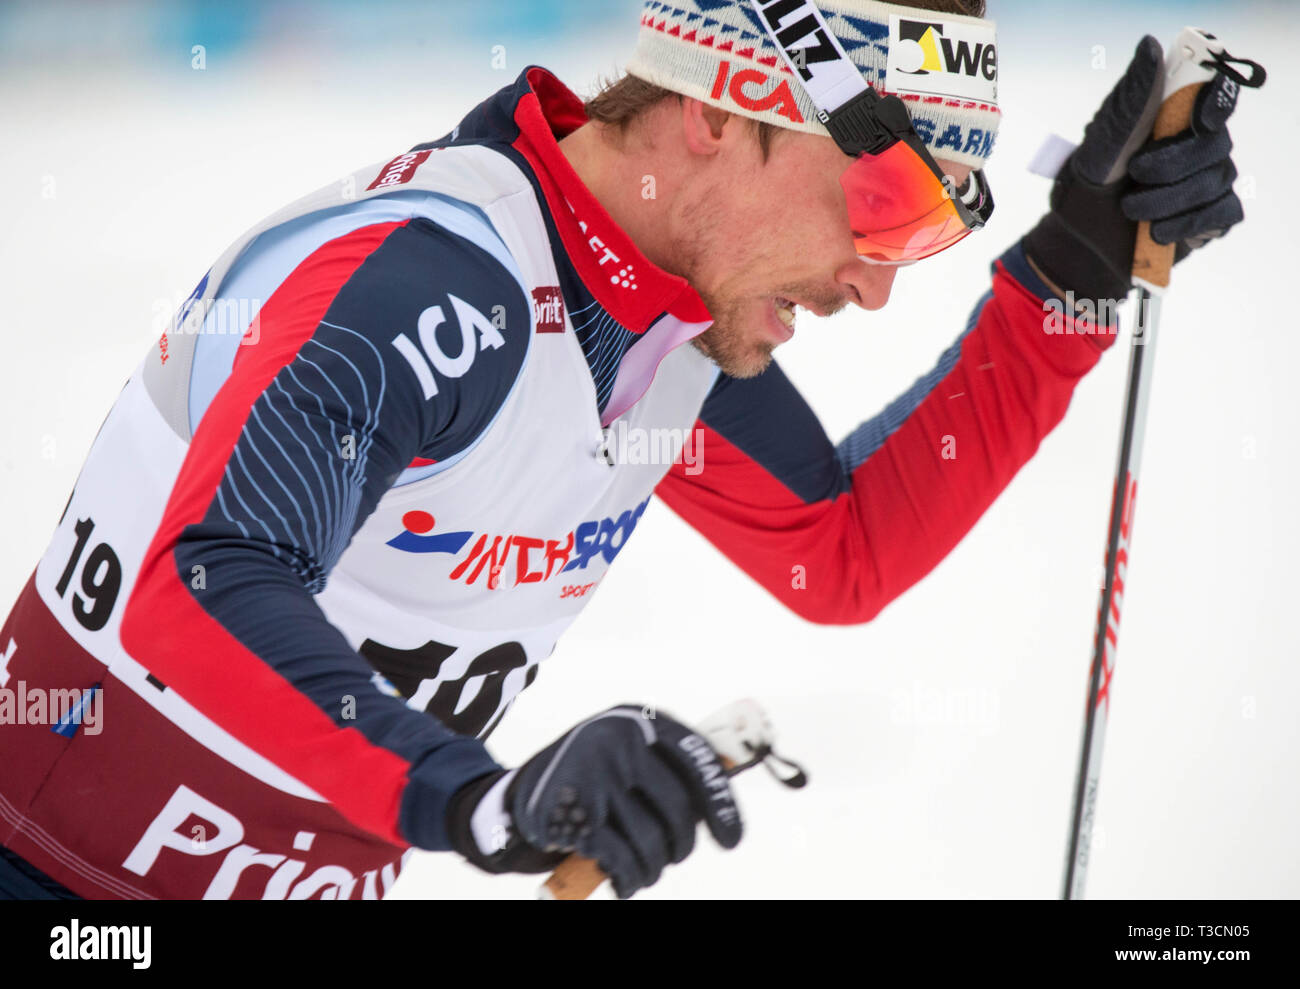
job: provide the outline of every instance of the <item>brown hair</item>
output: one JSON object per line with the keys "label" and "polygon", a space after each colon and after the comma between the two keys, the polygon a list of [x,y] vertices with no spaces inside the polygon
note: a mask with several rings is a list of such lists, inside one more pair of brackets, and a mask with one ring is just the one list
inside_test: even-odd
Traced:
{"label": "brown hair", "polygon": [[[682,100],[682,95],[626,73],[620,78],[604,83],[599,91],[584,104],[588,119],[616,128],[620,133],[626,133],[629,126],[647,111],[671,96]],[[887,0],[896,5],[942,13],[981,17],[985,15],[986,0]],[[773,137],[780,128],[768,122],[747,118],[754,124],[764,161],[767,159]]]}

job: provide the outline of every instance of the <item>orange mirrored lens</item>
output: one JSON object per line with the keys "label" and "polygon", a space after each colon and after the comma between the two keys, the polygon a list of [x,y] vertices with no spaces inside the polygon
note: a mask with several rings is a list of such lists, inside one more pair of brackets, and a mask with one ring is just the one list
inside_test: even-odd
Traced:
{"label": "orange mirrored lens", "polygon": [[841,176],[856,248],[860,255],[878,261],[916,260],[937,253],[970,233],[943,181],[901,140],[878,155],[861,155]]}

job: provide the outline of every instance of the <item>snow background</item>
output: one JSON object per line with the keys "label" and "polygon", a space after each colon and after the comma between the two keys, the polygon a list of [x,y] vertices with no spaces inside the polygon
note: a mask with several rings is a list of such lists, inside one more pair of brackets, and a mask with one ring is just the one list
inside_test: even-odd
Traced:
{"label": "snow background", "polygon": [[[1300,148],[1293,49],[1300,13],[1288,3],[991,2],[999,25],[1004,124],[989,171],[999,210],[987,231],[900,277],[887,310],[808,320],[779,357],[837,440],[903,390],[949,346],[987,284],[987,266],[1044,210],[1048,183],[1025,166],[1049,131],[1075,139],[1147,30],[1167,43],[1184,23],[1199,23],[1271,70],[1267,87],[1245,93],[1232,125],[1247,223],[1179,267],[1164,311],[1089,884],[1092,898],[1296,897],[1300,870],[1294,839],[1300,772],[1296,608],[1298,404],[1286,370],[1300,364],[1300,341],[1288,318],[1294,159]],[[702,833],[698,852],[640,897],[1054,897],[1059,895],[1127,360],[1122,342],[1079,387],[1069,415],[965,541],[927,578],[865,627],[820,629],[790,615],[665,508],[654,502],[603,588],[492,738],[491,751],[506,765],[521,761],[577,721],[613,703],[635,700],[692,721],[743,695],[760,700],[778,727],[781,749],[811,770],[809,788],[789,792],[758,771],[736,780],[748,832],[737,851],[721,854]],[[230,240],[277,207],[356,168],[448,131],[465,111],[531,63],[545,64],[582,93],[630,53],[639,5],[633,0],[545,3],[445,0],[433,3],[307,4],[12,3],[0,8],[0,294],[0,490],[10,531],[0,567],[0,605],[7,610],[45,546],[97,428],[129,373],[156,339],[155,313],[173,310]],[[529,898],[534,877],[488,877],[446,855],[418,854],[395,887],[395,897]],[[206,46],[206,69],[191,69],[192,45]],[[504,45],[506,70],[492,68],[493,46]]]}

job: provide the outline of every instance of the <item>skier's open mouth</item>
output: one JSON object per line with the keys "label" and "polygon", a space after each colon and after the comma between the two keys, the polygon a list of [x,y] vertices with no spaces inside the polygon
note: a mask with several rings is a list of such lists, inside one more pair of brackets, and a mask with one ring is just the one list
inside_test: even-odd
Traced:
{"label": "skier's open mouth", "polygon": [[776,305],[776,314],[786,328],[793,330],[795,319],[795,303],[787,299],[778,297],[775,301]]}

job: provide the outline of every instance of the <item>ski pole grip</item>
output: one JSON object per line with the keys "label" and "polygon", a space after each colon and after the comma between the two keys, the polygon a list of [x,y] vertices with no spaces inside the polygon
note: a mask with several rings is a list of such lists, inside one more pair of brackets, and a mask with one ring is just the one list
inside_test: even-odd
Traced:
{"label": "ski pole grip", "polygon": [[[1151,237],[1149,221],[1141,221],[1138,228],[1132,273],[1134,277],[1161,288],[1168,287],[1175,256],[1176,244],[1159,244]],[[1198,83],[1178,89],[1162,103],[1153,128],[1152,137],[1157,140],[1173,136],[1190,127],[1195,99],[1205,83]]]}
{"label": "ski pole grip", "polygon": [[[586,900],[608,878],[595,860],[573,853],[561,862],[542,886],[541,894],[545,899],[564,900]],[[725,770],[731,770],[735,765],[734,761],[724,756],[720,760]]]}
{"label": "ski pole grip", "polygon": [[544,894],[548,899],[561,900],[585,900],[608,878],[595,860],[575,854],[569,856],[559,864],[543,885]]}
{"label": "ski pole grip", "polygon": [[[1203,86],[1214,79],[1221,61],[1226,55],[1222,42],[1204,31],[1193,27],[1184,27],[1165,55],[1162,101],[1154,121],[1152,137],[1157,140],[1173,137],[1190,127],[1196,99]],[[1168,286],[1177,246],[1157,244],[1151,237],[1149,222],[1140,222],[1136,241],[1132,277],[1157,292]]]}

